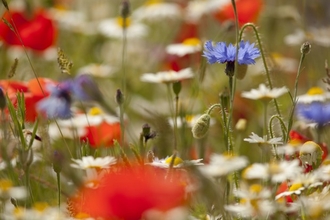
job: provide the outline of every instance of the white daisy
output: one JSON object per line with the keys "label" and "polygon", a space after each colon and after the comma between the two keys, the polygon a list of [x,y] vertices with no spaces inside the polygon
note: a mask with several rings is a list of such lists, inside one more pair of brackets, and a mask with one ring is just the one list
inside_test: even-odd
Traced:
{"label": "white daisy", "polygon": [[303,143],[301,141],[297,140],[290,140],[288,143],[282,146],[277,147],[277,153],[281,155],[287,155],[289,156],[294,155],[294,154],[299,152],[301,147]]}
{"label": "white daisy", "polygon": [[200,40],[196,38],[188,38],[181,43],[175,44],[171,44],[166,47],[166,51],[169,55],[170,54],[176,55],[180,57],[184,56],[188,54],[192,54],[198,52],[202,50],[202,45]]}
{"label": "white daisy", "polygon": [[155,83],[171,83],[187,79],[190,79],[194,77],[194,75],[190,67],[185,69],[183,69],[177,72],[172,70],[168,71],[159,72],[155,74],[153,73],[147,73],[143,74],[140,78],[140,80],[144,82]]}
{"label": "white daisy", "polygon": [[[101,21],[98,27],[99,32],[105,36],[112,38],[122,39],[123,37],[123,29],[124,31],[123,24],[123,20],[121,17],[117,17],[119,18],[108,19]],[[126,24],[126,37],[129,38],[140,38],[144,37],[148,34],[148,30],[147,26],[141,23],[136,22],[132,21],[128,18],[127,17]]]}
{"label": "white daisy", "polygon": [[91,156],[84,156],[86,157],[82,157],[82,159],[72,159],[73,162],[75,162],[71,164],[71,167],[84,170],[91,169],[103,169],[108,168],[112,165],[116,163],[116,159],[114,157],[108,156],[101,158],[102,157],[95,158]]}
{"label": "white daisy", "polygon": [[137,20],[158,21],[162,21],[165,19],[172,19],[181,17],[182,12],[179,5],[174,3],[167,3],[156,0],[149,0],[142,6],[136,9],[132,12],[132,18],[136,19]]}
{"label": "white daisy", "polygon": [[210,158],[210,163],[206,165],[198,167],[203,174],[210,176],[215,177],[223,176],[240,169],[244,168],[248,163],[248,161],[246,157],[236,156],[223,155],[217,154],[213,154]]}
{"label": "white daisy", "polygon": [[264,137],[263,138],[252,132],[252,134],[248,137],[250,138],[244,138],[244,141],[251,143],[262,144],[267,144],[271,145],[276,144],[282,144],[282,139],[281,137],[273,138],[269,139],[268,141],[266,136]]}
{"label": "white daisy", "polygon": [[[181,157],[176,157],[173,164],[173,168],[181,168],[188,165],[196,165],[194,166],[204,165],[201,161],[204,159],[190,160],[185,161],[180,158]],[[152,163],[147,163],[147,165],[156,166],[156,167],[165,168],[169,168],[170,164],[172,160],[172,156],[170,157],[166,157],[165,159],[161,159],[155,158]]]}
{"label": "white daisy", "polygon": [[311,104],[309,103],[316,102],[324,102],[330,99],[330,92],[325,92],[322,88],[318,87],[311,87],[306,94],[302,95],[297,97],[298,103]]}
{"label": "white daisy", "polygon": [[276,98],[277,98],[288,92],[288,89],[285,87],[279,88],[275,88],[271,89],[265,86],[265,84],[260,84],[258,89],[252,89],[251,91],[247,92],[242,92],[241,95],[242,97],[255,100],[270,100]]}
{"label": "white daisy", "polygon": [[104,64],[100,64],[92,63],[85,66],[83,67],[78,70],[78,73],[81,74],[89,74],[96,77],[108,77],[112,75],[114,73],[115,69],[115,68],[109,65]]}
{"label": "white daisy", "polygon": [[189,1],[184,11],[184,17],[186,21],[193,23],[198,23],[200,19],[210,11],[208,7],[208,5],[209,1],[203,0],[192,0],[190,1]]}
{"label": "white daisy", "polygon": [[0,197],[1,201],[3,201],[13,198],[18,200],[25,199],[27,195],[27,191],[25,187],[19,187],[21,186],[14,187],[12,181],[8,179],[0,179]]}
{"label": "white daisy", "polygon": [[[186,126],[189,128],[193,127],[193,125],[195,125],[197,121],[201,116],[202,115],[187,115],[184,117],[177,117],[177,127],[179,127],[179,128],[185,125]],[[172,127],[174,126],[174,122],[173,118],[169,118],[169,123]],[[210,121],[210,126],[215,124],[215,121],[212,117]]]}
{"label": "white daisy", "polygon": [[326,27],[327,28],[313,28],[309,29],[306,33],[304,30],[300,29],[296,29],[293,33],[288,35],[284,37],[284,42],[289,45],[300,45],[306,41],[310,41],[320,46],[326,47],[330,47],[330,42],[329,38],[330,28]]}

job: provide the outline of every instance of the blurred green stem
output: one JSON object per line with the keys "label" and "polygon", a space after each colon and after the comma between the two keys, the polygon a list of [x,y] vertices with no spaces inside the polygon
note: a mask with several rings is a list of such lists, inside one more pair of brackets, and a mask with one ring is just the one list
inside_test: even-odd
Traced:
{"label": "blurred green stem", "polygon": [[[266,75],[270,89],[274,89],[273,88],[272,82],[270,76],[270,72],[267,65],[266,58],[261,41],[259,34],[259,33],[256,26],[252,23],[246,23],[241,29],[239,38],[239,42],[242,38],[242,34],[243,36],[244,31],[247,27],[251,27],[253,29],[256,36],[257,41],[260,48],[260,51],[264,66],[266,74]],[[275,98],[274,101],[274,102],[276,109],[277,114],[281,117],[281,113],[277,102]]]}
{"label": "blurred green stem", "polygon": [[174,127],[173,131],[174,130],[173,134],[174,142],[174,151],[177,151],[177,131],[178,133],[177,122],[178,113],[179,105],[179,97],[177,94],[175,97],[175,105],[174,120]]}
{"label": "blurred green stem", "polygon": [[60,210],[61,198],[61,183],[60,176],[60,172],[56,172],[57,182],[58,197],[58,207]]}

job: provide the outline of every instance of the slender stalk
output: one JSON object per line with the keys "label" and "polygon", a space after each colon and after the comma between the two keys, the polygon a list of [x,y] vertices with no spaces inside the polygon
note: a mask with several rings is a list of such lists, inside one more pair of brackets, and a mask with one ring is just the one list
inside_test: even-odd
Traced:
{"label": "slender stalk", "polygon": [[[270,89],[274,89],[273,88],[272,82],[270,76],[270,72],[267,65],[266,60],[265,54],[263,48],[259,34],[259,33],[256,26],[252,23],[246,23],[241,29],[239,39],[240,41],[242,38],[242,37],[244,30],[248,27],[252,27],[256,36],[257,41],[260,48],[260,51],[264,66],[268,83]],[[281,118],[281,113],[279,109],[278,103],[277,103],[276,99],[274,99],[274,103],[276,108],[277,113]]]}
{"label": "slender stalk", "polygon": [[33,204],[34,202],[33,194],[32,189],[30,183],[30,174],[29,176],[30,172],[29,172],[30,170],[28,165],[24,171],[25,171],[25,184],[27,189],[28,189],[30,196],[31,203]]}
{"label": "slender stalk", "polygon": [[61,185],[60,176],[60,172],[56,172],[57,179],[57,183],[58,197],[58,207],[60,210],[61,200]]}
{"label": "slender stalk", "polygon": [[264,125],[263,126],[263,137],[264,137],[266,136],[268,139],[268,135],[267,126],[268,128],[267,124],[268,126],[267,119],[268,119],[267,114],[267,105],[268,105],[267,101],[264,101],[263,104],[264,111],[264,115],[263,115],[264,117],[263,121]]}
{"label": "slender stalk", "polygon": [[179,105],[179,97],[177,94],[175,97],[175,105],[174,120],[174,127],[173,131],[174,143],[174,151],[177,151],[177,131],[178,133],[177,122],[178,113]]}
{"label": "slender stalk", "polygon": [[121,145],[124,145],[125,136],[125,132],[124,117],[124,107],[123,105],[125,104],[121,103],[123,104],[119,104],[119,117],[120,121],[121,137]]}
{"label": "slender stalk", "polygon": [[122,88],[123,94],[126,94],[126,62],[125,63],[126,59],[127,41],[127,18],[125,17],[123,17],[123,39],[122,56]]}

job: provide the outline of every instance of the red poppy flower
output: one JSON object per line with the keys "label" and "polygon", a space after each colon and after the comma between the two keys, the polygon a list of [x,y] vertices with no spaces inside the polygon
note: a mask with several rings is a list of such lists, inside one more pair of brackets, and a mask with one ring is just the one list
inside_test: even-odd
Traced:
{"label": "red poppy flower", "polygon": [[[42,51],[53,45],[55,41],[56,37],[56,29],[54,24],[52,20],[48,17],[47,13],[43,10],[37,10],[30,18],[25,11],[16,11],[6,12],[3,16],[12,26],[16,28],[20,36],[25,47],[29,48],[36,51]],[[14,45],[23,46],[20,40],[14,32],[2,21],[0,24],[0,38],[8,45]]]}
{"label": "red poppy flower", "polygon": [[[245,23],[252,22],[256,22],[258,18],[260,12],[263,6],[263,0],[238,0],[236,1],[236,5],[238,16],[238,21],[240,26],[244,25]],[[235,20],[235,18],[232,4],[230,2],[229,4],[222,7],[217,11],[214,14],[214,16],[218,21],[223,22],[229,20]]]}
{"label": "red poppy flower", "polygon": [[176,207],[186,204],[185,193],[185,186],[183,183],[184,174],[180,172],[175,172],[170,180],[165,178],[167,171],[149,166],[133,166],[129,168],[118,168],[117,172],[111,171],[106,174],[100,180],[97,188],[84,188],[74,197],[70,201],[73,216],[79,213],[84,213],[95,218],[100,217],[106,220],[120,219],[127,220],[139,220],[145,211],[152,209],[156,209],[162,211],[166,211]]}
{"label": "red poppy flower", "polygon": [[110,147],[108,146],[113,146],[114,140],[120,141],[121,136],[120,123],[116,122],[117,123],[109,123],[105,121],[104,121],[100,123],[101,124],[91,126],[87,126],[86,129],[87,131],[85,135],[80,138],[80,140],[89,142],[90,146],[94,148],[96,148],[101,146]]}

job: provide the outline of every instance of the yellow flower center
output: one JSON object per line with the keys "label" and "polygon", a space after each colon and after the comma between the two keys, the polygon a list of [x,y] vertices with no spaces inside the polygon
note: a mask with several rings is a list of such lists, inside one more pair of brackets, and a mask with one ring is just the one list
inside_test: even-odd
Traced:
{"label": "yellow flower center", "polygon": [[193,46],[197,46],[201,45],[201,41],[197,38],[187,38],[189,39],[185,39],[182,43],[185,45]]}
{"label": "yellow flower center", "polygon": [[250,192],[252,192],[258,194],[262,191],[262,186],[259,184],[252,184],[250,187]]}
{"label": "yellow flower center", "polygon": [[117,24],[122,27],[124,28],[125,26],[126,28],[130,26],[131,22],[131,19],[129,18],[123,19],[122,17],[118,17],[117,20]]}
{"label": "yellow flower center", "polygon": [[24,216],[25,210],[23,207],[16,207],[13,211],[14,216],[18,218],[20,218]]}
{"label": "yellow flower center", "polygon": [[158,4],[162,2],[161,0],[149,0],[145,2],[145,5],[150,6],[148,5],[153,5]]}
{"label": "yellow flower center", "polygon": [[[179,157],[175,157],[173,165],[176,166],[184,162],[183,161],[180,157]],[[166,164],[170,164],[172,160],[172,156],[170,157],[168,157],[165,161]]]}
{"label": "yellow flower center", "polygon": [[34,202],[33,209],[34,209],[40,212],[42,212],[48,208],[50,206],[45,202],[36,202],[35,204]]}
{"label": "yellow flower center", "polygon": [[5,179],[1,179],[0,182],[0,189],[3,191],[8,191],[11,187],[12,189],[13,184],[12,184],[11,180]]}
{"label": "yellow flower center", "polygon": [[313,95],[319,95],[324,94],[324,92],[322,88],[318,87],[313,87],[308,90],[307,94],[312,96]]}
{"label": "yellow flower center", "polygon": [[298,190],[298,189],[303,187],[302,183],[294,183],[296,184],[292,184],[292,185],[289,189],[289,191],[294,191]]}
{"label": "yellow flower center", "polygon": [[103,112],[100,108],[96,107],[94,107],[90,109],[88,113],[88,114],[93,116],[98,115],[104,114],[103,113]]}
{"label": "yellow flower center", "polygon": [[323,167],[324,166],[330,165],[330,159],[325,159],[322,163]]}

